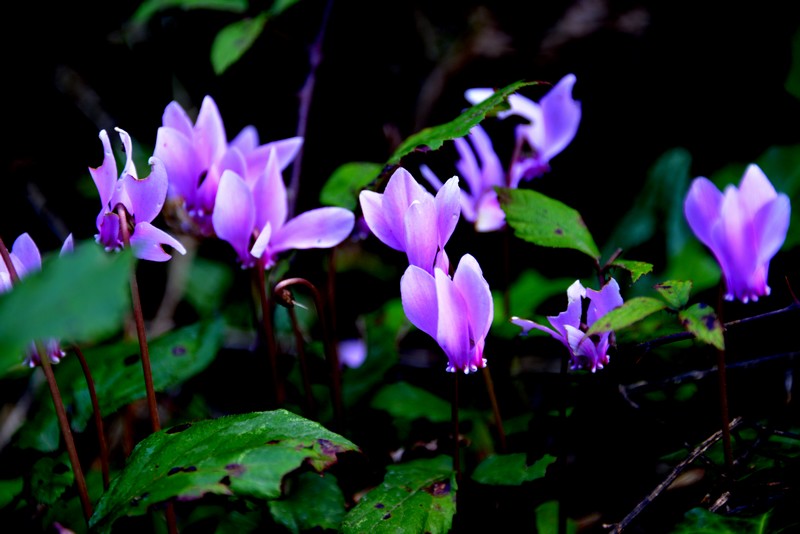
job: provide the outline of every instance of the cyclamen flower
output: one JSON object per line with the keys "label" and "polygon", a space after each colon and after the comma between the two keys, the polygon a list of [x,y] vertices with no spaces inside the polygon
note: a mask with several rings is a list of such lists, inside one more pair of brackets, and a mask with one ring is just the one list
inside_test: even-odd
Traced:
{"label": "cyclamen flower", "polygon": [[[517,115],[528,120],[529,124],[520,125],[516,127],[517,150],[528,148],[532,153],[512,161],[510,174],[512,183],[518,183],[522,179],[531,179],[542,175],[550,170],[549,161],[566,148],[575,136],[581,119],[581,107],[579,102],[573,99],[572,92],[576,79],[575,75],[569,74],[563,78],[537,103],[519,94],[510,95],[507,100],[511,109],[498,113],[498,117],[502,119],[512,115]],[[481,102],[493,94],[492,88],[469,89],[464,95],[473,105]]]}
{"label": "cyclamen flower", "polygon": [[232,170],[250,185],[262,174],[271,150],[275,150],[281,171],[292,162],[303,142],[301,136],[259,145],[259,135],[253,126],[247,126],[228,144],[223,122],[217,106],[212,97],[205,96],[194,125],[185,110],[176,102],[171,102],[166,108],[162,118],[162,126],[158,131],[154,156],[162,160],[169,177],[168,199],[178,205],[183,217],[182,230],[206,236],[213,235],[212,214],[221,177],[225,170]]}
{"label": "cyclamen flower", "polygon": [[401,279],[401,298],[404,312],[412,324],[435,339],[444,351],[449,361],[446,370],[450,372],[462,371],[467,374],[487,365],[483,355],[486,337],[493,319],[493,303],[490,289],[475,258],[467,253],[460,261],[452,278],[437,266],[432,274],[414,264],[408,267]]}
{"label": "cyclamen flower", "polygon": [[767,284],[769,264],[784,242],[788,231],[791,208],[789,198],[784,194],[778,194],[762,170],[754,163],[746,168],[738,188],[731,184],[722,192],[705,177],[698,177],[693,181],[685,200],[684,207],[685,215],[690,227],[700,241],[711,250],[720,265],[726,284],[725,300],[737,299],[745,303],[770,294],[770,288]]}
{"label": "cyclamen flower", "polygon": [[365,190],[360,193],[360,203],[365,220],[371,231],[385,244],[396,250],[407,253],[409,264],[420,267],[432,275],[436,266],[445,272],[449,272],[449,261],[444,250],[444,246],[454,231],[460,215],[458,177],[452,177],[439,190],[435,197],[421,186],[406,169],[400,167],[391,176],[383,194]]}
{"label": "cyclamen flower", "polygon": [[88,168],[98,190],[102,206],[96,220],[96,225],[99,233],[95,237],[97,242],[103,245],[107,251],[122,250],[123,244],[117,207],[120,203],[127,212],[133,225],[130,237],[130,243],[136,258],[153,261],[167,261],[172,257],[163,250],[162,245],[168,245],[184,255],[186,251],[182,244],[168,234],[152,225],[151,221],[159,214],[164,204],[168,183],[167,174],[161,161],[154,157],[150,157],[151,173],[147,178],[139,179],[132,159],[132,144],[129,135],[122,129],[114,128],[120,134],[126,156],[126,163],[121,175],[117,175],[117,166],[106,131],[102,130],[99,135],[103,145],[104,157],[102,165],[97,168]]}
{"label": "cyclamen flower", "polygon": [[[463,138],[453,140],[460,157],[456,164],[459,175],[464,178],[470,191],[460,190],[460,200],[461,212],[466,220],[474,224],[476,231],[487,232],[502,229],[505,225],[505,214],[500,205],[494,187],[501,186],[517,187],[518,183],[506,184],[506,173],[495,152],[490,138],[482,127],[474,126],[468,136],[469,142]],[[443,187],[441,180],[426,165],[421,165],[420,170],[429,183],[438,191]]]}
{"label": "cyclamen flower", "polygon": [[243,268],[255,267],[260,261],[266,269],[273,266],[279,253],[293,249],[330,248],[342,242],[352,231],[355,221],[353,213],[343,208],[333,207],[318,208],[301,214],[287,221],[287,195],[280,168],[280,157],[274,147],[270,152],[264,172],[252,183],[248,183],[242,176],[231,170],[224,170],[220,180],[215,207],[212,218],[213,227],[218,237],[230,243],[236,251]]}
{"label": "cyclamen flower", "polygon": [[[585,288],[577,279],[567,290],[568,302],[567,310],[556,316],[549,316],[548,319],[553,328],[547,327],[526,319],[512,317],[511,322],[521,327],[526,335],[531,329],[537,329],[547,333],[562,343],[570,351],[570,369],[585,369],[594,372],[608,364],[609,360],[608,353],[610,332],[603,332],[597,335],[586,336],[585,332],[599,319],[611,310],[623,304],[618,283],[613,278],[599,291]],[[585,321],[582,320],[582,298],[590,299]]]}
{"label": "cyclamen flower", "polygon": [[[42,260],[38,247],[28,233],[23,233],[15,241],[9,254],[10,258],[18,277],[21,279],[33,272],[41,270]],[[65,353],[61,348],[58,339],[43,339],[42,344],[48,357],[52,363],[58,363]],[[0,261],[0,294],[12,289],[12,279],[5,262]],[[41,364],[41,358],[35,343],[31,343],[26,352],[24,363],[31,367]],[[65,241],[61,250],[61,255],[73,250],[73,237],[71,233]]]}

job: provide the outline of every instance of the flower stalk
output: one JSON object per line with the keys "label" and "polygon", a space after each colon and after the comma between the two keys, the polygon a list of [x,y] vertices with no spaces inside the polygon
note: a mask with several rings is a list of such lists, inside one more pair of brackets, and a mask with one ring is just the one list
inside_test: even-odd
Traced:
{"label": "flower stalk", "polygon": [[285,401],[285,389],[283,383],[280,379],[278,371],[277,358],[277,347],[272,322],[272,304],[269,299],[266,291],[265,270],[262,263],[258,262],[253,273],[259,296],[262,314],[261,317],[262,331],[267,351],[273,388],[273,400],[276,406],[281,406]]}
{"label": "flower stalk", "polygon": [[104,491],[109,488],[109,454],[105,434],[103,419],[101,414],[95,386],[88,364],[81,350],[77,345],[73,345],[73,349],[78,358],[84,374],[93,408],[94,420],[97,432]]}

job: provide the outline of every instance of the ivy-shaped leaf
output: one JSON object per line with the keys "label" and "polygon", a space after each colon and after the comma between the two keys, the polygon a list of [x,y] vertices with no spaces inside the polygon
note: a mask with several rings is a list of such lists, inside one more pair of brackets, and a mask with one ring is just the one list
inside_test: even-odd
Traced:
{"label": "ivy-shaped leaf", "polygon": [[554,456],[546,455],[529,467],[526,463],[526,454],[522,453],[489,456],[478,465],[472,475],[474,480],[483,484],[494,485],[511,485],[515,486],[544,477],[548,466],[557,460]]}
{"label": "ivy-shaped leaf", "polygon": [[603,332],[614,331],[621,329],[639,321],[667,307],[666,303],[658,299],[647,297],[635,297],[623,303],[623,305],[610,311],[598,319],[586,333],[586,336]]}
{"label": "ivy-shaped leaf", "polygon": [[723,328],[713,308],[703,303],[698,303],[678,313],[679,317],[686,330],[690,332],[699,340],[715,347],[721,350],[725,349]]}
{"label": "ivy-shaped leaf", "polygon": [[611,266],[621,268],[627,270],[631,276],[631,282],[634,283],[642,276],[652,272],[653,268],[652,264],[646,262],[620,259],[617,259],[611,263]]}
{"label": "ivy-shaped leaf", "polygon": [[585,224],[579,212],[560,202],[536,191],[527,189],[496,188],[501,206],[506,215],[507,222],[514,230],[516,236],[526,241],[542,246],[558,248],[568,248],[580,251],[599,261],[600,253],[591,234]]}
{"label": "ivy-shaped leaf", "polygon": [[502,104],[508,96],[527,86],[534,85],[539,82],[532,82],[518,81],[498,90],[491,96],[485,100],[467,109],[455,119],[447,123],[424,129],[404,140],[387,162],[387,165],[398,165],[403,157],[416,150],[420,147],[424,147],[428,150],[437,150],[447,141],[466,136],[473,127],[478,124],[495,108]]}
{"label": "ivy-shaped leaf", "polygon": [[668,280],[654,286],[661,296],[666,300],[670,307],[677,310],[683,308],[688,302],[693,285],[691,280]]}
{"label": "ivy-shaped leaf", "polygon": [[224,416],[217,419],[184,424],[151,434],[137,445],[123,470],[112,482],[107,492],[103,494],[90,521],[90,528],[110,529],[113,521],[122,516],[144,514],[150,506],[173,498],[188,499],[198,498],[207,493],[273,499],[281,497],[281,484],[284,476],[306,463],[319,472],[336,462],[338,453],[359,450],[356,445],[316,423],[284,410]]}
{"label": "ivy-shaped leaf", "polygon": [[359,502],[345,517],[341,529],[343,533],[369,533],[424,532],[434,534],[450,532],[455,509],[456,481],[450,456],[440,456],[432,459],[417,460],[402,464],[388,466],[383,483],[366,494]]}
{"label": "ivy-shaped leaf", "polygon": [[220,75],[229,67],[241,58],[243,54],[247,51],[261,34],[269,16],[266,11],[253,18],[246,18],[228,25],[219,32],[212,43],[211,54],[211,62],[216,74]]}
{"label": "ivy-shaped leaf", "polygon": [[[331,474],[320,475],[313,473],[301,473],[298,477],[290,479],[286,497],[278,500],[269,501],[269,509],[273,519],[293,533],[308,532],[314,529],[329,530],[337,530],[346,512],[344,497],[337,483],[336,477]],[[313,506],[308,505],[313,502]]]}
{"label": "ivy-shaped leaf", "polygon": [[320,193],[320,203],[324,205],[342,207],[354,211],[358,205],[358,193],[379,176],[383,168],[381,164],[365,162],[350,162],[342,165],[335,169],[323,187]]}

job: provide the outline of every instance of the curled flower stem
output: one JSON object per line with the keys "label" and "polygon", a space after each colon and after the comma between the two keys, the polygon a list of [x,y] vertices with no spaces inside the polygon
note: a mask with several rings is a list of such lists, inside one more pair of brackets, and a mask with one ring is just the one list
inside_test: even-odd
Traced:
{"label": "curled flower stem", "polygon": [[259,261],[257,267],[253,272],[258,290],[262,312],[262,327],[268,354],[271,376],[273,384],[273,399],[277,407],[283,405],[285,398],[285,391],[283,383],[280,379],[278,374],[277,357],[277,346],[272,324],[272,304],[269,299],[266,292],[265,271],[263,264]]}
{"label": "curled flower stem", "polygon": [[101,469],[102,473],[104,490],[107,490],[109,485],[109,454],[105,434],[103,419],[101,413],[94,383],[88,364],[81,350],[76,344],[71,347],[77,356],[83,371],[89,392],[93,408],[94,418],[97,434],[100,453]]}
{"label": "curled flower stem", "polygon": [[296,347],[301,368],[301,372],[306,398],[306,410],[310,417],[315,417],[315,406],[313,394],[309,377],[308,364],[304,349],[304,340],[298,324],[294,306],[294,301],[290,291],[287,289],[283,289],[278,297],[277,301],[286,307],[291,321],[295,337]]}
{"label": "curled flower stem", "polygon": [[276,295],[284,295],[283,291],[293,285],[301,285],[307,288],[311,291],[322,327],[323,343],[327,362],[328,361],[331,379],[331,400],[333,405],[335,422],[337,428],[343,428],[343,407],[341,397],[341,383],[338,354],[335,346],[332,340],[328,326],[327,317],[320,293],[314,285],[306,279],[296,277],[283,280],[276,285],[274,291]]}
{"label": "curled flower stem", "polygon": [[493,411],[494,418],[499,438],[500,446],[500,453],[503,454],[507,451],[506,437],[502,419],[499,408],[491,375],[488,366],[482,368],[482,372],[487,388],[487,392],[489,396]]}
{"label": "curled flower stem", "polygon": [[[85,520],[88,522],[93,512],[89,494],[72,433],[63,402],[48,354],[41,342],[35,341],[35,349],[39,355],[40,362],[48,384],[59,424],[73,472],[80,499]],[[17,284],[20,280],[12,261],[9,252],[1,237],[0,240],[0,254],[7,268],[12,284]]]}

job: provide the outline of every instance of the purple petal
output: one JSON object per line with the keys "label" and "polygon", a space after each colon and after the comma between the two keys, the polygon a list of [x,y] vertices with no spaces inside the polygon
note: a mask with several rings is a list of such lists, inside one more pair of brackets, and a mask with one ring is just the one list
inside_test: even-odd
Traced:
{"label": "purple petal", "polygon": [[433,196],[424,189],[405,168],[399,167],[390,178],[385,189],[382,202],[385,217],[392,226],[395,237],[399,242],[404,243],[402,229],[406,210],[416,200],[422,201]]}
{"label": "purple petal", "polygon": [[208,168],[213,162],[222,157],[227,147],[227,139],[222,119],[216,104],[211,96],[206,96],[203,101],[193,131],[193,142],[196,152],[201,159],[203,168]]}
{"label": "purple petal", "polygon": [[247,185],[242,178],[232,171],[225,171],[220,180],[215,207],[212,217],[213,227],[217,236],[231,244],[245,266],[249,266],[252,260],[249,250],[251,238],[255,227],[255,207],[251,192]]}
{"label": "purple petal", "polygon": [[719,218],[723,196],[716,186],[705,177],[698,177],[692,182],[684,202],[684,213],[689,226],[700,241],[708,247],[711,243],[711,229]]}
{"label": "purple petal", "polygon": [[272,233],[272,229],[270,224],[268,221],[259,233],[250,251],[251,255],[257,258],[264,258],[266,265],[271,263],[270,253],[265,259],[263,256],[269,245]]}
{"label": "purple petal", "polygon": [[246,166],[244,158],[238,149],[230,149],[225,152],[223,157],[213,163],[206,174],[205,178],[197,190],[197,207],[201,210],[200,216],[212,213],[214,209],[219,182],[222,173],[226,170],[232,171],[241,177],[245,179]]}
{"label": "purple petal", "polygon": [[303,213],[290,220],[281,228],[274,230],[270,245],[274,254],[291,249],[327,248],[336,246],[349,236],[355,223],[355,218],[352,212],[344,208],[332,207],[322,207]]}
{"label": "purple petal", "polygon": [[90,173],[97,188],[103,209],[107,209],[110,201],[113,194],[115,185],[118,178],[116,162],[112,150],[108,135],[105,130],[101,130],[99,134],[103,147],[103,161],[99,168],[89,168]]}
{"label": "purple petal", "polygon": [[148,177],[140,180],[135,179],[129,174],[125,175],[120,181],[125,189],[130,200],[130,208],[126,207],[134,217],[137,223],[150,222],[161,212],[166,196],[168,185],[168,179],[163,163],[155,157],[150,157],[151,172]]}
{"label": "purple petal", "polygon": [[791,208],[788,196],[780,193],[776,198],[762,207],[755,215],[753,222],[753,233],[758,244],[758,253],[757,262],[761,263],[769,261],[779,251],[786,239],[790,222]]}
{"label": "purple petal", "polygon": [[468,315],[464,313],[466,304],[458,289],[451,278],[439,269],[435,269],[435,274],[438,316],[438,324],[436,336],[437,341],[447,355],[450,362],[449,370],[455,371],[462,370],[469,371],[470,358],[472,351],[470,336]]}
{"label": "purple petal", "polygon": [[479,200],[477,207],[477,216],[475,220],[475,229],[479,232],[489,232],[501,229],[505,226],[505,213],[500,206],[496,191],[492,190],[482,195]]}
{"label": "purple petal", "polygon": [[271,150],[275,150],[278,160],[278,167],[281,172],[294,160],[303,143],[303,137],[294,137],[268,143],[245,153],[248,166],[248,173],[252,175],[257,176],[263,172]]}
{"label": "purple petal", "polygon": [[133,176],[135,178],[139,178],[132,158],[132,141],[128,133],[123,129],[116,127],[115,129],[119,134],[123,144],[123,149],[126,158],[126,162],[122,172],[122,176],[127,175]]}
{"label": "purple petal", "polygon": [[401,228],[395,233],[393,226],[388,223],[385,217],[385,212],[383,206],[383,201],[384,195],[372,191],[364,190],[359,193],[359,200],[365,222],[370,230],[381,242],[394,249],[400,251],[405,251],[404,244],[400,239],[404,239],[404,232]]}
{"label": "purple petal", "polygon": [[74,249],[74,238],[72,233],[70,233],[65,240],[60,251],[60,255],[63,255],[67,253],[71,253]]}
{"label": "purple petal", "polygon": [[229,148],[238,148],[243,154],[247,154],[256,149],[259,144],[259,138],[256,127],[249,125],[241,130],[229,144]]}
{"label": "purple petal", "polygon": [[162,161],[168,175],[169,189],[168,193],[170,198],[179,197],[183,199],[190,208],[194,207],[199,178],[206,169],[201,168],[201,163],[194,150],[191,140],[192,139],[177,129],[163,126],[158,129],[155,148],[153,156]]}
{"label": "purple petal", "polygon": [[167,106],[162,116],[162,124],[163,126],[174,130],[188,138],[191,139],[193,135],[192,127],[193,128],[191,119],[181,105],[175,101],[171,101]]}
{"label": "purple petal", "polygon": [[572,91],[577,78],[572,73],[563,78],[541,99],[540,104],[544,126],[545,136],[541,150],[541,158],[548,161],[561,152],[572,140],[575,136],[581,119],[581,104],[572,98]]}
{"label": "purple petal", "polygon": [[582,309],[582,298],[586,296],[586,291],[578,279],[567,289],[568,303],[567,310],[561,313],[557,316],[549,316],[548,319],[551,324],[559,334],[562,339],[566,344],[566,327],[580,328]]}
{"label": "purple petal", "polygon": [[739,188],[739,194],[745,213],[748,218],[752,219],[755,215],[763,206],[777,197],[777,193],[769,180],[760,168],[754,164],[750,164],[746,169],[740,182]]}
{"label": "purple petal", "polygon": [[603,287],[599,292],[590,288],[586,289],[586,297],[590,299],[590,303],[587,312],[587,325],[590,327],[600,318],[613,309],[623,305],[623,300],[620,294],[620,289],[616,280],[611,278]]}
{"label": "purple petal", "polygon": [[99,233],[95,236],[98,243],[102,245],[107,252],[121,249],[122,245],[120,235],[120,221],[118,215],[113,212],[103,212],[98,218],[97,226]]}
{"label": "purple petal", "polygon": [[512,316],[509,321],[522,329],[522,334],[528,334],[530,330],[535,329],[545,332],[549,334],[556,339],[563,341],[561,334],[546,326],[542,325],[530,320]]}
{"label": "purple petal", "polygon": [[12,248],[11,253],[19,259],[22,269],[16,266],[18,271],[17,273],[20,278],[29,273],[41,270],[41,256],[38,248],[33,240],[28,233],[22,233],[14,242]]}
{"label": "purple petal", "polygon": [[266,166],[259,174],[253,185],[253,194],[256,210],[256,227],[260,228],[269,222],[276,231],[285,224],[287,213],[287,194],[281,171],[277,154],[274,150],[270,150],[271,157],[266,161]]}
{"label": "purple petal", "polygon": [[481,184],[479,189],[472,189],[473,193],[480,191],[485,191],[495,186],[503,186],[505,183],[505,172],[501,163],[486,132],[480,126],[476,126],[471,131],[469,136],[476,153],[480,159],[481,165],[480,175],[481,179]]}
{"label": "purple petal", "polygon": [[474,195],[478,195],[483,189],[481,168],[469,143],[463,138],[457,138],[453,141],[460,158],[456,163],[456,167],[459,174],[466,181],[469,191]]}
{"label": "purple petal", "polygon": [[435,199],[435,207],[437,218],[438,238],[438,243],[439,247],[443,248],[451,236],[459,220],[460,214],[461,193],[458,182],[458,177],[454,176],[448,180],[437,193]]}
{"label": "purple petal", "polygon": [[406,211],[404,219],[405,232],[405,246],[409,263],[422,268],[429,272],[433,272],[435,258],[438,247],[437,233],[435,230],[437,222],[436,208],[433,199],[426,199],[422,201],[416,201],[411,204]]}
{"label": "purple petal", "polygon": [[425,270],[410,264],[401,278],[400,284],[401,288],[401,299],[404,311],[410,322],[419,329],[435,339],[438,327],[438,309],[435,278]]}
{"label": "purple petal", "polygon": [[487,335],[493,319],[493,300],[488,283],[484,278],[480,267],[477,261],[473,256],[466,254],[461,258],[452,280],[466,303],[470,324],[476,342],[484,339]]}
{"label": "purple petal", "polygon": [[443,185],[443,184],[436,174],[427,166],[423,164],[420,164],[420,169],[421,173],[426,180],[430,183],[434,190],[438,191]]}
{"label": "purple petal", "polygon": [[134,231],[130,238],[131,247],[136,257],[144,260],[161,262],[168,261],[172,257],[163,250],[162,245],[169,245],[183,255],[187,252],[181,243],[165,232],[157,228],[148,222],[141,222],[136,224]]}

